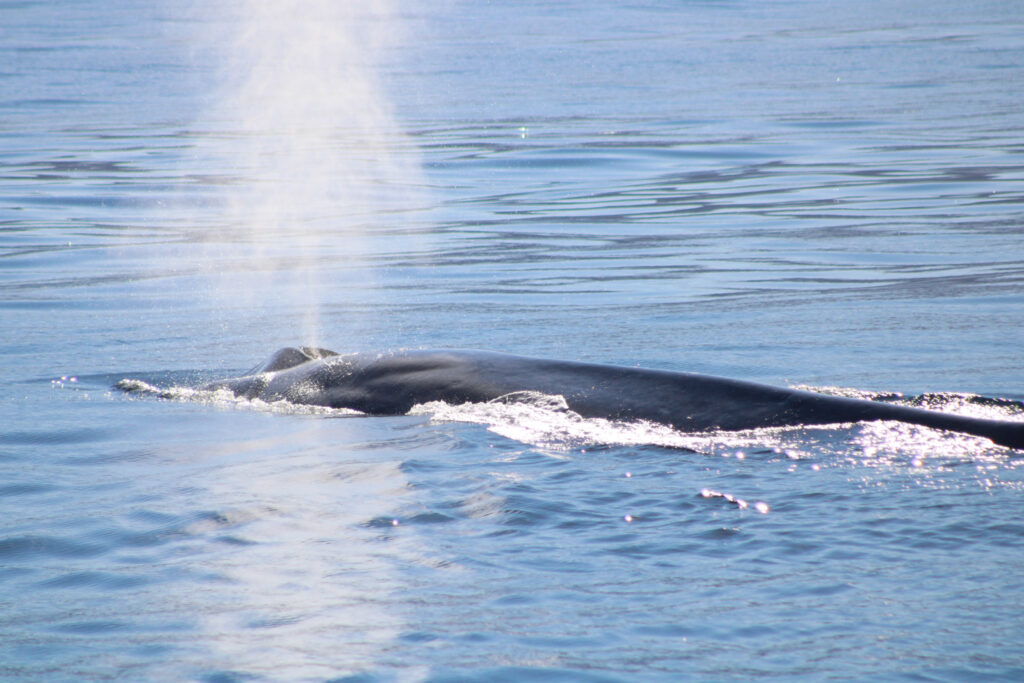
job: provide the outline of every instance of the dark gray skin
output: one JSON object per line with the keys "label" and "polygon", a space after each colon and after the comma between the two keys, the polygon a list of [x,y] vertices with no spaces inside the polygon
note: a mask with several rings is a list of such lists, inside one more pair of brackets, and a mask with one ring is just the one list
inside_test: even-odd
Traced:
{"label": "dark gray skin", "polygon": [[1024,423],[982,419],[867,400],[846,398],[705,375],[585,363],[547,360],[481,351],[409,351],[384,354],[340,354],[322,349],[286,347],[242,377],[213,382],[206,389],[228,389],[239,396],[356,410],[373,415],[397,415],[406,413],[416,404],[439,400],[451,404],[489,401],[515,392],[531,391],[564,396],[569,408],[583,416],[623,420],[644,420],[664,424],[685,432],[892,420],[985,437],[1002,446],[1024,450]]}

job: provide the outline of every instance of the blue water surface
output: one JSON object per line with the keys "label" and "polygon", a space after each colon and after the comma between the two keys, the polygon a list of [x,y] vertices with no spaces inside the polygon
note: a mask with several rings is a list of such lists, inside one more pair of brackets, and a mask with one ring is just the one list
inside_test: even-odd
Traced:
{"label": "blue water surface", "polygon": [[[205,380],[241,373],[284,345],[315,344],[341,351],[449,347],[691,371],[833,391],[928,394],[935,408],[1022,421],[1014,402],[972,401],[969,395],[1024,400],[1024,18],[1015,2],[531,2],[365,3],[0,1],[0,524],[0,679],[12,681],[331,681],[1024,680],[1024,475],[1019,454],[981,439],[892,424],[837,425],[738,434],[694,435],[579,418],[539,406],[424,406],[405,416],[371,417],[189,392]],[[125,393],[113,387],[125,379],[166,391]]]}

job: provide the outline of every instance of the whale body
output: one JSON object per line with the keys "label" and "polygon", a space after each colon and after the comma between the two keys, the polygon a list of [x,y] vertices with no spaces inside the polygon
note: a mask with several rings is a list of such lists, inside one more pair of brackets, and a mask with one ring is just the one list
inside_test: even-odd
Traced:
{"label": "whale body", "polygon": [[892,420],[985,437],[1002,446],[1024,450],[1024,422],[983,419],[876,401],[835,396],[701,374],[533,358],[485,351],[402,351],[383,354],[340,354],[324,349],[305,347],[282,349],[243,376],[212,382],[204,389],[227,389],[241,397],[357,410],[372,415],[404,415],[415,405],[437,400],[452,404],[489,401],[517,392],[530,391],[563,396],[569,408],[583,416],[632,421],[643,420],[664,424],[683,432],[698,432],[886,420]]}

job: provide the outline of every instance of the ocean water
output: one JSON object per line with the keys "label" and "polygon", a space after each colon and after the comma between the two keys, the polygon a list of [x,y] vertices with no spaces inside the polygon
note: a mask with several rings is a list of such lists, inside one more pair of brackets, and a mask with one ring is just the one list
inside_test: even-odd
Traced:
{"label": "ocean water", "polygon": [[[343,352],[414,348],[481,348],[537,356],[693,371],[820,390],[921,396],[940,409],[1020,420],[1024,388],[1024,18],[1015,2],[471,2],[413,3],[250,2],[0,1],[0,631],[0,681],[334,681],[1019,680],[1024,678],[1024,471],[1020,454],[978,439],[882,422],[704,436],[582,418],[543,405],[419,406],[406,416],[376,417],[196,394],[188,387],[246,370],[283,345],[315,344]],[[167,389],[166,398],[114,389],[124,378]]]}

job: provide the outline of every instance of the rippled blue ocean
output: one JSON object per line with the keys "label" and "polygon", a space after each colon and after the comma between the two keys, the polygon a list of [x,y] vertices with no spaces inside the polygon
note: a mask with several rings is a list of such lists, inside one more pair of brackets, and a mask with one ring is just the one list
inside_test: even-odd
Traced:
{"label": "rippled blue ocean", "polygon": [[124,378],[175,388],[240,373],[284,345],[314,344],[340,351],[459,347],[697,372],[827,390],[937,395],[940,408],[1024,420],[1012,403],[972,402],[969,395],[1024,400],[1024,15],[1018,2],[510,2],[187,2],[0,0],[0,681],[43,681],[516,681],[840,680],[1007,681],[1024,679],[1024,456],[980,439],[891,424],[838,425],[728,435],[682,435],[519,407],[429,405],[393,418],[219,399],[126,394],[112,388]]}

